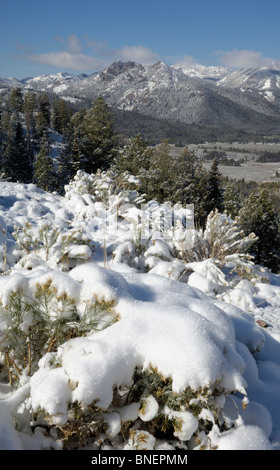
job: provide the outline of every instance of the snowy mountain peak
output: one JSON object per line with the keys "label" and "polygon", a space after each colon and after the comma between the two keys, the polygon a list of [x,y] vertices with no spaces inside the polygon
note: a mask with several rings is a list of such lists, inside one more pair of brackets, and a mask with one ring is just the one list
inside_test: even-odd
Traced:
{"label": "snowy mountain peak", "polygon": [[215,81],[220,80],[228,75],[231,71],[230,69],[220,66],[205,66],[200,64],[196,64],[187,65],[183,63],[178,63],[173,66],[174,69],[182,72],[189,77],[193,77],[202,79],[215,80]]}
{"label": "snowy mountain peak", "polygon": [[275,68],[263,67],[259,68],[246,68],[234,71],[216,83],[219,86],[226,87],[232,89],[238,89],[243,92],[247,91],[252,93],[255,92],[262,96],[268,101],[275,101],[276,98],[280,99],[280,71]]}
{"label": "snowy mountain peak", "polygon": [[141,71],[141,72],[145,70],[144,66],[135,62],[131,61],[124,62],[120,61],[118,61],[113,63],[107,67],[101,72],[96,75],[100,75],[101,79],[104,81],[111,81],[115,79],[117,77],[122,74],[124,74],[133,70],[137,72],[137,71]]}
{"label": "snowy mountain peak", "polygon": [[45,74],[38,76],[25,78],[19,81],[19,85],[24,87],[26,89],[38,91],[59,93],[61,90],[70,84],[70,82],[74,82],[79,81],[84,79],[88,76],[85,74],[76,75],[65,72],[60,72],[53,74],[48,74],[50,75]]}

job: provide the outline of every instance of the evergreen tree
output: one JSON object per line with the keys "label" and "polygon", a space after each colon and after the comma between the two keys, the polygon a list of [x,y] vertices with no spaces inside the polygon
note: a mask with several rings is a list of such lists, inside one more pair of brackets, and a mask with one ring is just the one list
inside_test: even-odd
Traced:
{"label": "evergreen tree", "polygon": [[23,99],[22,92],[20,88],[15,88],[11,90],[9,99],[10,99],[11,106],[12,110],[18,112],[22,112],[23,108]]}
{"label": "evergreen tree", "polygon": [[85,171],[85,158],[83,152],[84,128],[84,119],[86,111],[85,109],[81,109],[81,110],[73,115],[70,120],[67,130],[64,135],[64,138],[66,143],[66,147],[65,151],[68,157],[70,163],[71,169],[71,174],[70,179],[76,174],[79,169]]}
{"label": "evergreen tree", "polygon": [[30,156],[32,162],[33,164],[34,158],[34,143],[33,143],[35,131],[35,123],[34,112],[35,108],[36,100],[35,94],[31,92],[28,92],[25,96],[23,107],[23,112],[25,121],[26,131],[26,137],[28,152]]}
{"label": "evergreen tree", "polygon": [[173,191],[174,176],[173,167],[173,159],[170,153],[170,146],[168,140],[164,140],[154,151],[151,160],[146,188],[147,199],[156,199],[160,203],[167,201],[172,201]]}
{"label": "evergreen tree", "polygon": [[192,187],[195,181],[195,175],[196,163],[195,158],[193,153],[190,153],[186,146],[179,155],[174,160],[175,177],[174,186],[173,190],[175,199],[183,203],[188,200],[192,199]]}
{"label": "evergreen tree", "polygon": [[246,236],[253,231],[258,237],[258,241],[253,245],[251,254],[253,255],[257,264],[263,265],[269,268],[274,272],[278,272],[280,265],[280,228],[279,217],[275,210],[270,192],[264,188],[260,188],[249,195],[240,212],[239,220]]}
{"label": "evergreen tree", "polygon": [[63,145],[60,151],[59,156],[57,162],[57,175],[58,185],[57,190],[62,194],[64,194],[64,188],[75,175],[80,168],[80,164],[79,159],[75,160],[76,156],[75,152],[76,150],[76,141],[74,135],[74,141],[72,141],[68,133],[63,138]]}
{"label": "evergreen tree", "polygon": [[208,215],[208,185],[207,187],[208,176],[200,161],[198,161],[193,153],[189,152],[187,146],[174,161],[173,165],[174,165],[173,198],[174,202],[180,201],[183,205],[190,204],[194,204],[194,209],[195,223],[197,227],[203,227]]}
{"label": "evergreen tree", "polygon": [[23,111],[25,122],[26,127],[28,131],[29,132],[30,132],[34,129],[35,125],[34,112],[35,111],[36,99],[35,94],[31,92],[28,92],[25,96],[23,107]]}
{"label": "evergreen tree", "polygon": [[139,134],[128,139],[122,149],[120,149],[115,159],[114,166],[117,171],[121,173],[127,171],[133,175],[139,176],[148,170],[150,166],[153,152],[148,146],[146,141]]}
{"label": "evergreen tree", "polygon": [[23,110],[24,116],[25,114],[26,125],[30,125],[31,123],[32,122],[28,121],[28,117],[29,117],[33,118],[36,105],[36,96],[34,92],[28,91],[24,97]]}
{"label": "evergreen tree", "polygon": [[173,165],[175,173],[174,178],[173,187],[173,191],[175,199],[183,203],[189,203],[193,200],[195,188],[197,184],[197,177],[196,179],[197,170],[201,165],[197,161],[193,153],[190,153],[187,147],[185,147],[180,154],[173,161]]}
{"label": "evergreen tree", "polygon": [[208,177],[208,173],[199,162],[195,167],[193,180],[189,182],[188,186],[186,188],[186,192],[187,196],[185,202],[194,205],[194,218],[195,224],[197,228],[204,228],[209,212],[208,205],[209,197],[207,185]]}
{"label": "evergreen tree", "polygon": [[71,167],[71,179],[77,172],[77,171],[83,168],[83,165],[84,157],[81,150],[79,135],[77,132],[74,132],[71,148],[68,153],[69,158]]}
{"label": "evergreen tree", "polygon": [[198,227],[203,227],[209,213],[208,208],[209,201],[208,184],[208,174],[200,162],[196,160],[194,154],[189,152],[188,148],[184,149],[179,156],[174,157],[171,153],[171,148],[168,141],[164,140],[149,156],[149,165],[140,175],[141,189],[146,195],[147,199],[155,199],[160,203],[168,201],[175,203],[179,202],[184,205],[190,204],[194,205],[195,222]]}
{"label": "evergreen tree", "polygon": [[42,93],[44,94],[39,95],[38,100],[38,109],[39,113],[41,113],[45,121],[47,126],[50,126],[51,112],[50,105],[50,101],[48,96],[46,93]]}
{"label": "evergreen tree", "polygon": [[2,160],[4,149],[4,144],[6,136],[6,130],[4,126],[3,119],[4,112],[3,111],[3,107],[2,109],[0,105],[0,164],[2,168]]}
{"label": "evergreen tree", "polygon": [[57,189],[57,183],[54,170],[52,156],[51,156],[49,143],[46,135],[45,134],[41,141],[40,150],[37,156],[35,161],[34,182],[42,189],[46,191],[53,191]]}
{"label": "evergreen tree", "polygon": [[24,183],[30,183],[32,180],[33,168],[29,152],[29,148],[27,144],[23,130],[22,126],[19,121],[16,126],[15,139],[16,154],[15,157],[16,160],[14,168],[14,178],[18,181]]}
{"label": "evergreen tree", "polygon": [[60,99],[56,99],[53,103],[52,114],[52,125],[54,129],[58,132],[63,135],[66,133],[69,123],[71,115],[70,109],[66,102],[64,100]]}
{"label": "evergreen tree", "polygon": [[13,113],[8,124],[4,141],[2,145],[1,171],[8,179],[15,182],[30,183],[32,180],[32,173],[33,169],[23,129],[18,116],[17,113]]}
{"label": "evergreen tree", "polygon": [[224,192],[224,211],[232,218],[236,218],[238,215],[241,207],[241,203],[240,194],[238,189],[234,183],[229,182],[225,185]]}
{"label": "evergreen tree", "polygon": [[223,192],[221,186],[221,175],[218,168],[218,158],[215,157],[212,162],[211,170],[209,171],[207,189],[208,207],[207,209],[209,214],[212,210],[216,209],[220,212],[224,211],[223,210]]}
{"label": "evergreen tree", "polygon": [[50,109],[50,102],[47,94],[43,94],[39,96],[38,101],[38,110],[36,118],[36,133],[39,139],[39,140],[43,138],[44,135],[47,131],[47,129],[50,125],[50,118],[51,114]]}
{"label": "evergreen tree", "polygon": [[117,138],[115,128],[113,116],[111,111],[103,98],[99,96],[93,103],[92,107],[85,113],[83,125],[83,133],[82,152],[85,158],[85,171],[89,173],[94,173],[99,169],[103,170],[109,168],[110,164],[112,163],[116,153]]}

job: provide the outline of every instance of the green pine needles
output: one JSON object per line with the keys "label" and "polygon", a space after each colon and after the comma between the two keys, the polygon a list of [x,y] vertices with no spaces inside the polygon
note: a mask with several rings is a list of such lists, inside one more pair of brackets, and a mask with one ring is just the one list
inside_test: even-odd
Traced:
{"label": "green pine needles", "polygon": [[119,319],[114,310],[114,301],[108,302],[95,296],[93,300],[85,303],[83,314],[79,314],[77,308],[77,301],[66,292],[59,292],[53,281],[49,279],[42,283],[37,283],[33,292],[29,296],[22,287],[11,292],[5,304],[1,303],[0,307],[5,319],[5,328],[2,332],[0,344],[0,351],[4,366],[1,372],[2,381],[7,381],[11,384],[18,383],[25,374],[31,375],[37,370],[40,359],[47,353],[54,353],[60,345],[72,338],[84,336],[95,331],[99,331],[111,325]]}

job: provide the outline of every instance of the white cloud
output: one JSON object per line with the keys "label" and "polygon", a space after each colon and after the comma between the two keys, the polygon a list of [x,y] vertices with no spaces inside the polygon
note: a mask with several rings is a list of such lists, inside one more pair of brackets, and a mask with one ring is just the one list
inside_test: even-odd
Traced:
{"label": "white cloud", "polygon": [[97,41],[85,35],[85,39],[88,46],[92,48],[95,53],[99,55],[112,61],[121,60],[126,61],[130,60],[144,64],[153,64],[160,60],[160,55],[147,48],[140,45],[136,46],[124,46],[120,49],[109,48],[107,42],[101,41]]}
{"label": "white cloud", "polygon": [[[58,51],[39,54],[31,53],[17,56],[17,58],[41,64],[48,65],[60,68],[62,70],[67,70],[86,71],[99,70],[107,66],[108,62],[102,58],[92,56],[83,54],[83,46],[81,40],[75,35],[69,35],[67,39],[67,50],[63,51]],[[64,43],[64,39],[60,39],[60,43]]]}
{"label": "white cloud", "polygon": [[149,49],[140,45],[136,46],[125,46],[120,50],[116,51],[120,59],[127,61],[127,60],[131,60],[142,64],[150,65],[160,60],[160,56],[156,53],[153,52]]}
{"label": "white cloud", "polygon": [[67,46],[65,43],[66,41],[61,38],[56,38],[61,44],[66,45],[65,50],[38,54],[34,53],[24,54],[18,55],[17,58],[37,63],[58,67],[62,70],[91,71],[102,70],[112,62],[118,60],[131,60],[145,64],[152,64],[160,60],[160,56],[149,49],[140,45],[136,46],[125,46],[121,49],[110,49],[106,42],[97,41],[84,35],[85,46],[90,47],[95,55],[83,53],[84,46],[80,38],[75,35],[69,35],[67,39]]}
{"label": "white cloud", "polygon": [[227,67],[240,68],[268,67],[276,68],[280,68],[280,61],[271,58],[267,58],[260,52],[249,50],[235,50],[229,51],[219,51],[215,53],[218,55],[221,63]]}
{"label": "white cloud", "polygon": [[197,64],[195,58],[189,55],[185,55],[174,65],[179,66],[191,66]]}
{"label": "white cloud", "polygon": [[53,52],[42,54],[35,54],[21,55],[20,58],[36,63],[58,67],[62,70],[73,70],[80,71],[99,70],[107,66],[108,62],[102,59],[82,54],[74,54],[70,52],[65,51],[61,52]]}

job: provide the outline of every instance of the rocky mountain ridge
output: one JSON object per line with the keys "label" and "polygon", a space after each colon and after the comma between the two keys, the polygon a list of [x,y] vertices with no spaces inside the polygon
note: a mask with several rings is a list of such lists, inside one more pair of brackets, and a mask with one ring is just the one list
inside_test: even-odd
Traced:
{"label": "rocky mountain ridge", "polygon": [[124,63],[119,61],[110,65],[100,72],[89,75],[82,74],[76,75],[65,73],[59,73],[20,80],[4,78],[0,80],[0,89],[2,93],[9,88],[19,87],[23,90],[38,91],[50,93],[69,101],[76,103],[93,100],[98,96],[102,95],[111,107],[121,111],[132,111],[148,117],[186,125],[197,125],[211,128],[241,130],[252,132],[274,133],[280,126],[280,70],[265,68],[252,69],[230,70],[222,67],[192,66],[170,66],[162,62],[148,66],[129,61]]}

